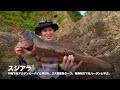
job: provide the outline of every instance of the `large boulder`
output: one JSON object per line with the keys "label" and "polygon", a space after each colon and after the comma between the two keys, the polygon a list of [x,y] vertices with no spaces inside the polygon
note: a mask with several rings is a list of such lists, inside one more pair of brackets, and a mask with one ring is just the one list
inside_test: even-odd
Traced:
{"label": "large boulder", "polygon": [[75,25],[68,34],[60,38],[59,41],[72,42],[78,45],[78,48],[82,50],[81,51],[88,54],[102,59],[108,62],[114,66],[114,70],[115,70],[114,74],[111,73],[111,78],[120,78],[120,73],[119,69],[120,61],[120,47],[119,49],[120,43],[120,12],[118,11],[88,11],[82,19],[75,24]]}

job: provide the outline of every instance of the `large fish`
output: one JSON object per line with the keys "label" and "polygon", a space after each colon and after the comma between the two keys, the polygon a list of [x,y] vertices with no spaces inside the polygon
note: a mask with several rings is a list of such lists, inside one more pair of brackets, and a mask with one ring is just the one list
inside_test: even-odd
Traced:
{"label": "large fish", "polygon": [[[56,62],[61,63],[63,59],[64,56],[67,55],[73,55],[75,59],[75,63],[80,63],[78,62],[82,61],[82,65],[85,69],[85,71],[90,71],[94,72],[101,71],[111,71],[113,67],[112,66],[112,65],[105,61],[95,57],[91,56],[87,56],[79,54],[79,53],[72,50],[66,48],[60,45],[53,42],[46,42],[44,41],[35,34],[27,30],[23,29],[21,30],[20,30],[18,34],[20,38],[20,42],[21,42],[23,48],[26,49],[27,53],[30,55],[31,55],[36,58],[36,60],[43,62],[52,63]],[[45,59],[47,58],[49,57],[49,59]]]}

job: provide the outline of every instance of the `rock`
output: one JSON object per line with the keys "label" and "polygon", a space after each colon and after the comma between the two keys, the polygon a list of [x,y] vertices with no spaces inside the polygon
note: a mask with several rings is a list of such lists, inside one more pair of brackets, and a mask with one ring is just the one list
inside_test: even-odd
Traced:
{"label": "rock", "polygon": [[[116,63],[118,65],[120,65],[120,61],[119,63],[120,57],[119,59],[120,51],[120,18],[120,11],[88,11],[82,19],[78,21],[72,29],[71,32],[68,32],[68,35],[63,36],[62,39],[58,39],[61,40],[68,42],[74,41],[74,43],[76,43],[81,51],[85,52],[93,56],[99,57],[102,58],[113,65]],[[112,72],[115,74],[112,74],[111,78],[119,78],[120,76],[120,72],[117,68],[117,72]],[[120,68],[119,66],[118,68]]]}

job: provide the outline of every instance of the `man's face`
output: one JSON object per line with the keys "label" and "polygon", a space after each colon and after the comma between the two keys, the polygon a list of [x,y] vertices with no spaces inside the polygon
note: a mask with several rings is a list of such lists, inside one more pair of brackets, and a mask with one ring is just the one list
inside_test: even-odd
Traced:
{"label": "man's face", "polygon": [[41,35],[42,39],[46,41],[50,41],[54,39],[54,32],[53,28],[49,27],[44,28],[41,32]]}

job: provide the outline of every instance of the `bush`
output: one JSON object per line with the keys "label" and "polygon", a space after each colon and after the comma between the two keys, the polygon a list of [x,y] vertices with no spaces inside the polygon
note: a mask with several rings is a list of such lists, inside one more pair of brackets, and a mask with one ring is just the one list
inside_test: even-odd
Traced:
{"label": "bush", "polygon": [[35,27],[35,24],[31,21],[26,20],[25,22],[24,20],[24,22],[20,24],[20,28],[21,27],[25,28],[31,31],[34,31]]}
{"label": "bush", "polygon": [[57,19],[57,23],[60,24],[62,23],[63,19],[64,18],[60,17]]}

